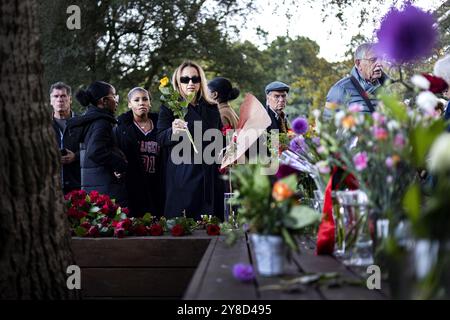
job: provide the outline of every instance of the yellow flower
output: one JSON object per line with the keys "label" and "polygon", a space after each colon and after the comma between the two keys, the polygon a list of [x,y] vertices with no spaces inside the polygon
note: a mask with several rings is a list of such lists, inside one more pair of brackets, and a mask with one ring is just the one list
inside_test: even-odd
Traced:
{"label": "yellow flower", "polygon": [[167,86],[169,83],[169,79],[167,76],[163,78],[160,81],[160,85],[159,87],[161,88]]}

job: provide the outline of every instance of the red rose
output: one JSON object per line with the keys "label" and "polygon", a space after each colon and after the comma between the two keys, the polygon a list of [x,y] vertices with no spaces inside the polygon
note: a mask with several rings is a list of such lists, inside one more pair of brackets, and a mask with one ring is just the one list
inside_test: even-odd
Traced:
{"label": "red rose", "polygon": [[89,222],[85,221],[86,222],[83,222],[80,226],[88,230],[91,228],[91,224]]}
{"label": "red rose", "polygon": [[178,224],[176,224],[171,230],[171,234],[174,236],[180,236],[184,235],[184,229],[182,225]]}
{"label": "red rose", "polygon": [[143,225],[138,225],[134,227],[134,234],[138,236],[146,236],[147,234],[147,230],[145,226]]}
{"label": "red rose", "polygon": [[81,219],[87,216],[88,214],[87,212],[83,211],[78,211],[77,214],[77,218],[80,219]]}
{"label": "red rose", "polygon": [[123,238],[125,235],[125,229],[121,228],[116,228],[114,232],[114,235],[119,238]]}
{"label": "red rose", "polygon": [[88,231],[88,235],[92,237],[96,237],[99,236],[99,230],[97,226],[93,226],[91,227],[90,227]]}
{"label": "red rose", "polygon": [[117,225],[118,228],[122,228],[126,230],[127,230],[131,227],[132,223],[132,221],[128,218],[121,220]]}
{"label": "red rose", "polygon": [[85,190],[79,190],[78,195],[79,199],[83,199],[85,198],[87,194]]}
{"label": "red rose", "polygon": [[124,214],[129,215],[129,209],[125,207],[126,208],[122,208],[121,210]]}
{"label": "red rose", "polygon": [[161,225],[159,224],[152,224],[150,228],[150,234],[153,236],[161,236],[163,233],[163,229]]}
{"label": "red rose", "polygon": [[70,207],[67,212],[67,213],[69,217],[78,218],[78,210],[72,207]]}
{"label": "red rose", "polygon": [[102,218],[101,222],[102,226],[106,226],[110,223],[111,219],[109,217],[106,217]]}
{"label": "red rose", "polygon": [[89,195],[91,202],[94,203],[97,201],[100,195],[98,191],[91,191]]}
{"label": "red rose", "polygon": [[107,204],[104,204],[100,210],[100,212],[104,214],[108,214],[109,212],[109,208]]}
{"label": "red rose", "polygon": [[215,236],[220,235],[220,228],[219,226],[214,224],[211,224],[207,226],[207,234],[211,236]]}
{"label": "red rose", "polygon": [[120,221],[113,220],[111,226],[115,228],[116,228],[119,222]]}

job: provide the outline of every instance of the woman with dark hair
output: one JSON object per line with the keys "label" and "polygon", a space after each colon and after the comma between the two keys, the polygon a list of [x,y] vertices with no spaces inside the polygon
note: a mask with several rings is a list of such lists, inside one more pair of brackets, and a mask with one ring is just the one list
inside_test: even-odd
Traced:
{"label": "woman with dark hair", "polygon": [[[207,84],[204,71],[199,65],[193,62],[185,61],[174,72],[172,79],[173,88],[185,99],[193,96],[186,115],[183,119],[175,119],[174,113],[167,107],[162,105],[160,110],[158,122],[158,136],[162,146],[166,149],[168,157],[165,168],[166,188],[166,197],[164,215],[168,217],[180,216],[184,214],[188,217],[199,219],[202,214],[214,215],[223,219],[223,182],[219,178],[219,166],[217,161],[210,162],[205,160],[206,151],[211,150],[211,146],[219,146],[215,150],[223,148],[223,137],[220,131],[222,127],[220,114],[214,101],[209,98]],[[186,134],[181,133],[188,129],[195,141],[201,140],[201,147],[197,146],[199,153],[195,154]],[[209,134],[217,131],[213,142],[206,141],[203,136],[207,130]],[[176,138],[181,136],[182,140],[178,143]],[[195,134],[203,134],[196,138]],[[219,156],[215,153],[214,158]]]}
{"label": "woman with dark hair", "polygon": [[230,101],[235,99],[240,95],[240,90],[236,88],[233,88],[231,83],[228,79],[221,77],[216,77],[208,83],[208,87],[210,92],[210,95],[218,104],[219,111],[221,116],[221,120],[224,126],[229,126],[233,129],[236,129],[239,121],[239,117],[229,104]]}
{"label": "woman with dark hair", "polygon": [[140,217],[148,212],[157,217],[162,216],[162,208],[163,198],[161,173],[160,148],[157,138],[156,123],[157,125],[158,114],[154,113],[150,113],[151,107],[151,98],[148,91],[140,87],[135,87],[128,94],[128,106],[130,110],[124,113],[118,117],[118,125],[115,129],[115,133],[119,147],[126,155],[128,162],[128,168],[125,177],[125,182],[127,191],[128,205],[130,212],[130,216]]}
{"label": "woman with dark hair", "polygon": [[125,156],[116,145],[113,133],[113,128],[116,123],[114,116],[118,103],[118,97],[113,86],[105,82],[99,81],[95,81],[85,90],[79,90],[76,95],[76,99],[80,102],[81,105],[87,107],[85,114],[75,119],[70,125],[72,128],[81,127],[83,132],[81,136],[80,153],[81,179],[81,185],[83,190],[90,191],[94,190],[108,195],[117,201],[121,206],[126,206],[126,197],[125,188],[122,180],[122,176],[127,167],[127,162]]}

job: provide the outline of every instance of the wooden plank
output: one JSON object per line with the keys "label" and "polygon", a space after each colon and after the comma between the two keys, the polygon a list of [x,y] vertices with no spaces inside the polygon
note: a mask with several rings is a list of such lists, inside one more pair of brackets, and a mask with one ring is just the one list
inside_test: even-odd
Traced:
{"label": "wooden plank", "polygon": [[217,237],[210,241],[207,249],[194,274],[182,299],[189,300],[193,300],[198,299],[198,295],[200,292],[204,278],[205,273],[206,273],[217,242],[218,237]]}
{"label": "wooden plank", "polygon": [[249,241],[251,257],[255,272],[256,272],[256,281],[260,299],[269,300],[317,300],[322,298],[318,291],[313,288],[305,287],[298,287],[297,285],[298,290],[293,290],[289,292],[284,290],[265,290],[269,286],[280,285],[282,281],[287,281],[292,280],[302,274],[302,271],[299,265],[294,260],[290,262],[286,261],[284,272],[283,276],[275,277],[265,277],[258,274],[256,260],[252,242]]}
{"label": "wooden plank", "polygon": [[81,267],[173,267],[197,267],[212,237],[201,237],[188,236],[184,237],[134,237],[118,239],[116,238],[72,238],[72,246],[76,263]]}
{"label": "wooden plank", "polygon": [[181,298],[191,278],[195,271],[195,268],[96,268],[83,268],[81,274],[82,295],[84,298],[121,297],[126,297],[130,298],[134,297],[157,298]]}
{"label": "wooden plank", "polygon": [[[365,279],[358,275],[332,256],[326,255],[315,255],[315,245],[309,239],[303,239],[300,243],[301,253],[295,259],[304,271],[308,273],[320,273],[337,272],[340,279],[352,281],[361,281],[365,284]],[[379,290],[369,290],[366,286],[350,285],[344,285],[330,288],[323,286],[319,289],[321,294],[326,299],[338,300],[341,299],[368,299],[372,300],[387,299]]]}
{"label": "wooden plank", "polygon": [[218,237],[215,247],[207,266],[204,270],[197,270],[200,274],[193,277],[203,277],[203,280],[197,290],[197,294],[192,294],[192,291],[188,290],[189,294],[185,296],[185,300],[194,297],[203,300],[253,300],[258,298],[255,282],[245,283],[241,282],[235,279],[232,273],[232,267],[237,263],[250,263],[249,254],[246,239],[242,238],[238,239],[236,244],[230,248],[225,242],[225,237]]}

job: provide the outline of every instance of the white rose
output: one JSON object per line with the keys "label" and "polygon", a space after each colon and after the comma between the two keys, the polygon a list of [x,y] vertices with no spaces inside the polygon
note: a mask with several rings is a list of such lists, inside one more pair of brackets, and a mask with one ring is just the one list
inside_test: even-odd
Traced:
{"label": "white rose", "polygon": [[424,90],[428,90],[430,87],[430,83],[428,79],[421,75],[414,75],[413,77],[412,75],[411,81],[414,85],[420,89]]}
{"label": "white rose", "polygon": [[447,171],[450,170],[450,133],[444,133],[439,136],[433,143],[430,149],[429,156],[427,162],[427,166],[430,172],[434,173]]}
{"label": "white rose", "polygon": [[438,103],[438,99],[437,98],[434,94],[429,91],[423,91],[417,96],[416,101],[416,102],[418,106],[425,114],[432,115],[434,114],[435,108]]}
{"label": "white rose", "polygon": [[340,127],[342,120],[345,116],[345,112],[341,110],[341,111],[336,112],[335,117],[335,125],[336,127]]}

